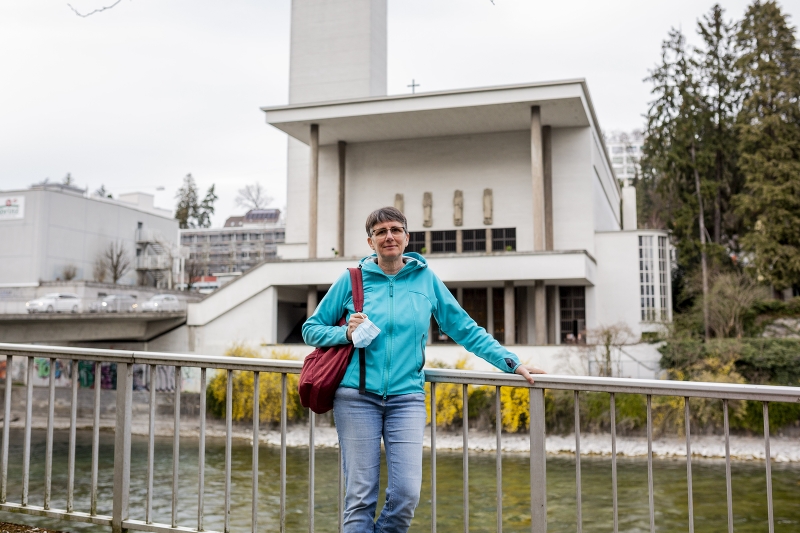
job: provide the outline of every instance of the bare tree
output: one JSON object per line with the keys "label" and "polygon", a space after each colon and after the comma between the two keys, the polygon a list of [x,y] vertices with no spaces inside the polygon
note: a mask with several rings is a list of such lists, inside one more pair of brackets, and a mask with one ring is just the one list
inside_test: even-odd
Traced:
{"label": "bare tree", "polygon": [[107,262],[101,253],[96,258],[93,265],[93,278],[96,282],[101,283],[105,282],[107,276],[108,270],[108,266]]}
{"label": "bare tree", "polygon": [[107,273],[111,278],[114,285],[126,274],[133,268],[133,261],[124,244],[120,241],[112,241],[101,253],[102,259],[105,260]]}
{"label": "bare tree", "polygon": [[708,326],[715,336],[719,338],[732,337],[741,338],[744,333],[744,323],[745,315],[756,302],[769,299],[769,290],[754,279],[743,273],[733,272],[719,274],[713,281],[708,300],[709,316]]}
{"label": "bare tree", "polygon": [[587,331],[587,344],[567,347],[558,356],[561,361],[561,371],[569,374],[582,375],[597,375],[607,377],[622,375],[622,357],[623,353],[631,357],[628,353],[624,352],[624,347],[634,341],[634,336],[627,324],[622,322],[610,325],[603,325]]}
{"label": "bare tree", "polygon": [[599,376],[610,377],[614,375],[614,370],[613,366],[616,366],[616,373],[619,377],[621,373],[621,367],[620,354],[621,347],[629,343],[633,336],[633,334],[627,324],[621,322],[607,326],[601,326],[588,332],[588,341],[597,347],[595,361],[599,366]]}
{"label": "bare tree", "polygon": [[205,274],[204,265],[199,261],[190,259],[190,260],[185,261],[184,268],[185,282],[187,291],[191,290],[192,286],[199,278]]}
{"label": "bare tree", "polygon": [[267,207],[272,202],[273,198],[267,195],[265,189],[260,185],[262,184],[256,182],[239,189],[236,199],[237,206],[248,209],[262,209]]}
{"label": "bare tree", "polygon": [[123,0],[116,0],[110,5],[99,8],[87,13],[83,14],[81,13],[69,3],[67,4],[70,9],[78,16],[84,18],[89,16],[112,8],[118,4]]}
{"label": "bare tree", "polygon": [[74,279],[77,275],[77,267],[73,264],[66,264],[62,269],[62,278],[66,281],[70,281]]}

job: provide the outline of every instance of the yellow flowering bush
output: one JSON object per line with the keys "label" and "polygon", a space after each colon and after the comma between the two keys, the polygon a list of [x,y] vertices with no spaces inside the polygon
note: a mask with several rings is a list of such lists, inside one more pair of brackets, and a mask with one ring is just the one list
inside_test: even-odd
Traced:
{"label": "yellow flowering bush", "polygon": [[[280,421],[281,403],[281,373],[260,373],[259,390],[259,421],[276,424]],[[245,371],[232,371],[232,417],[233,421],[252,420],[254,400],[254,373]],[[208,411],[221,418],[225,417],[227,378],[227,371],[218,371],[208,384],[207,399]],[[287,420],[292,421],[304,419],[308,414],[300,403],[297,387],[299,377],[295,374],[287,374]],[[234,357],[257,358],[261,357],[260,351],[242,343],[236,343],[226,350],[225,355]],[[272,350],[270,359],[292,360],[297,359],[291,353]]]}

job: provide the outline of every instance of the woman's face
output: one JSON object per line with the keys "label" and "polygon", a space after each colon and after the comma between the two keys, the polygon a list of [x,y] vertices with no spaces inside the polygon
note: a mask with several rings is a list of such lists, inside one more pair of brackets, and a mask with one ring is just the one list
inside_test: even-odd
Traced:
{"label": "woman's face", "polygon": [[380,259],[387,261],[393,261],[401,257],[409,241],[409,237],[401,222],[395,221],[387,221],[375,225],[372,229],[372,236],[368,237],[367,241],[371,248],[376,252]]}

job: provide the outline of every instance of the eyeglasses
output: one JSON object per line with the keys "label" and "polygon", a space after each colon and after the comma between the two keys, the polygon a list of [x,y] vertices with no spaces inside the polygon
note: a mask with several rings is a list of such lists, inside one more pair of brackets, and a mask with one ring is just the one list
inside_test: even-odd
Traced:
{"label": "eyeglasses", "polygon": [[403,236],[406,232],[405,228],[401,227],[393,227],[388,229],[384,228],[377,229],[372,231],[372,237],[379,239],[385,239],[390,231],[394,239],[398,239]]}

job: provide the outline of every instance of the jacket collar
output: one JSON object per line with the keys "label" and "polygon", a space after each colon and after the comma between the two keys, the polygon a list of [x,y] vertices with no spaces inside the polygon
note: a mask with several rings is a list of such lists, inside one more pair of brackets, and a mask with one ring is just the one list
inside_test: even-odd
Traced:
{"label": "jacket collar", "polygon": [[[413,252],[408,252],[403,254],[405,264],[401,270],[394,277],[405,275],[415,270],[427,268],[427,261],[420,255]],[[377,254],[372,254],[361,259],[359,266],[363,271],[382,275],[388,277],[377,264]]]}

